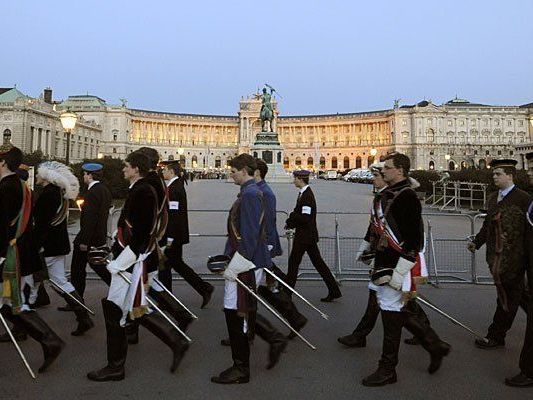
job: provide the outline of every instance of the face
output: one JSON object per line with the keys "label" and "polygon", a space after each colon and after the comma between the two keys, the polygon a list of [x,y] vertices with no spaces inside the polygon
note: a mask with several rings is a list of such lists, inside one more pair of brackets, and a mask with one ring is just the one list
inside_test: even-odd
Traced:
{"label": "face", "polygon": [[90,183],[91,175],[84,171],[83,174],[83,180],[85,184],[89,184]]}
{"label": "face", "polygon": [[137,176],[138,176],[138,168],[136,167],[132,167],[130,163],[126,161],[125,160],[123,170],[124,177],[126,180],[130,180]]}
{"label": "face", "polygon": [[495,168],[493,171],[493,176],[494,184],[500,189],[504,189],[512,185],[513,184],[513,180],[512,175],[507,175],[502,168]]}
{"label": "face", "polygon": [[239,170],[234,167],[232,167],[230,171],[230,177],[235,181],[233,182],[237,185],[241,185],[248,180],[249,176],[246,172],[246,169]]}
{"label": "face", "polygon": [[175,175],[173,170],[166,167],[162,169],[163,178],[166,180],[168,180],[172,179]]}
{"label": "face", "polygon": [[38,174],[36,177],[36,184],[40,186],[42,186],[44,182],[45,182],[43,178]]}
{"label": "face", "polygon": [[373,184],[376,189],[381,189],[387,185],[382,175],[379,171],[374,171],[372,172],[374,179]]}
{"label": "face", "polygon": [[394,182],[398,182],[404,179],[403,173],[403,169],[401,168],[396,168],[393,163],[393,159],[390,159],[386,160],[382,171],[383,175],[383,179],[385,183],[389,184]]}
{"label": "face", "polygon": [[301,188],[305,186],[305,182],[303,180],[296,176],[295,175],[293,181],[294,185],[298,188]]}

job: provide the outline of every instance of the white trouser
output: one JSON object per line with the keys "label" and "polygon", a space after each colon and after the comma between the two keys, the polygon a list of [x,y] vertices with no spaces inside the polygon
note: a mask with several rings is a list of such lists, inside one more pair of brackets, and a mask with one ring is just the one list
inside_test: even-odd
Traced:
{"label": "white trouser", "polygon": [[390,311],[400,312],[404,304],[402,302],[402,291],[396,290],[389,286],[390,285],[376,286],[374,285],[376,289],[377,300],[381,310]]}
{"label": "white trouser", "polygon": [[29,296],[27,302],[29,305],[34,304],[37,299],[38,293],[38,286],[36,286],[34,280],[33,275],[26,275],[28,276],[23,276],[21,279],[21,290],[23,291],[26,285],[30,288],[30,291]]}
{"label": "white trouser", "polygon": [[[237,288],[238,284],[234,281],[225,280],[224,299],[224,308],[226,309],[237,310]],[[255,270],[255,276],[256,286],[265,285],[266,279],[265,274],[262,268],[260,268]]]}
{"label": "white trouser", "polygon": [[62,255],[63,256],[45,257],[45,261],[47,266],[49,278],[55,282],[62,290],[68,293],[75,291],[74,286],[67,280],[65,272],[66,256]]}

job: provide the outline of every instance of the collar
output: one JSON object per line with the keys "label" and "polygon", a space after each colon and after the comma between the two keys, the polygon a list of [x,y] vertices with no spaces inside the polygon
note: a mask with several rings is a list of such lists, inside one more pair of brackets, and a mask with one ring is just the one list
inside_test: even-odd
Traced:
{"label": "collar", "polygon": [[260,187],[265,185],[266,184],[265,180],[261,179],[263,180],[261,180],[258,182],[256,182],[256,185]]}
{"label": "collar", "polygon": [[172,183],[178,179],[180,178],[177,176],[175,176],[166,183],[167,187],[169,187]]}
{"label": "collar", "polygon": [[100,182],[101,181],[96,180],[94,181],[92,181],[88,186],[88,190],[89,190],[96,184]]}
{"label": "collar", "polygon": [[306,185],[298,191],[300,192],[298,193],[303,194],[304,191],[305,193],[305,191],[309,186],[310,185]]}
{"label": "collar", "polygon": [[406,187],[410,187],[410,183],[408,178],[405,179],[393,185],[385,187],[386,190],[391,192],[400,190]]}
{"label": "collar", "polygon": [[255,184],[255,180],[253,178],[249,180],[248,181],[241,185],[241,191],[242,191],[247,187],[253,184]]}
{"label": "collar", "polygon": [[15,175],[17,174],[15,172],[11,172],[9,173],[4,175],[0,177],[0,181],[1,180],[10,176]]}
{"label": "collar", "polygon": [[502,198],[506,196],[510,191],[514,189],[515,185],[513,183],[513,185],[503,190],[499,190],[499,192]]}

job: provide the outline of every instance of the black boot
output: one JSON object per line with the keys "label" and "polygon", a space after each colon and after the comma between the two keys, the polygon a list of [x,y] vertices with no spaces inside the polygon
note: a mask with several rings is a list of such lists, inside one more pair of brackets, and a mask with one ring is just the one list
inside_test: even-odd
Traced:
{"label": "black boot", "polygon": [[59,337],[35,311],[26,311],[14,316],[15,319],[28,334],[32,338],[40,343],[43,350],[44,361],[38,371],[43,372],[51,365],[61,352],[65,344]]}
{"label": "black boot", "polygon": [[158,305],[165,311],[169,312],[171,315],[178,323],[179,328],[185,331],[190,323],[193,321],[193,318],[188,311],[187,311],[167,293],[163,291],[162,292],[158,292],[150,288],[149,294],[152,299],[158,302]]}
{"label": "black boot", "polygon": [[[77,328],[73,331],[71,333],[72,336],[81,336],[95,326],[89,315],[88,311],[86,310],[73,300],[70,296],[66,294],[63,296],[68,305],[75,313],[78,324]],[[80,295],[75,290],[69,294],[75,298],[82,303],[84,302]]]}
{"label": "black boot", "polygon": [[377,300],[376,292],[373,290],[369,290],[369,295],[366,309],[364,314],[356,328],[352,334],[337,338],[338,342],[348,347],[366,347],[366,337],[373,329],[380,312],[380,309]]}
{"label": "black boot", "polygon": [[[291,296],[284,290],[280,290],[275,293],[265,286],[260,286],[258,290],[259,294],[273,306],[290,324],[296,331],[300,331],[307,323],[307,318],[299,312],[292,300]],[[297,336],[291,331],[288,336],[288,339],[292,339]]]}
{"label": "black boot", "polygon": [[269,345],[269,362],[266,369],[272,369],[278,362],[281,355],[287,346],[288,340],[285,336],[276,329],[272,325],[267,319],[260,314],[256,314],[256,320],[255,331],[259,337],[266,341]]}
{"label": "black boot", "polygon": [[116,381],[123,380],[125,375],[124,365],[126,360],[128,345],[124,328],[120,326],[120,321],[122,317],[122,310],[114,303],[106,299],[102,299],[102,306],[105,320],[107,343],[107,358],[108,364],[104,368],[87,373],[88,379],[99,382],[108,381]]}
{"label": "black boot", "polygon": [[249,366],[237,360],[236,359],[233,366],[223,371],[217,376],[211,377],[211,382],[215,383],[224,384],[235,384],[248,383],[250,378],[249,370]]}
{"label": "black boot", "polygon": [[[11,330],[11,332],[17,342],[19,342],[27,340],[27,335],[25,331],[18,325],[14,324]],[[4,334],[0,335],[0,343],[11,343],[11,339],[8,333],[7,332]]]}
{"label": "black boot", "polygon": [[132,321],[128,321],[125,326],[125,331],[127,339],[128,344],[135,345],[133,344],[138,344],[139,340],[139,321],[140,320],[136,319]]}
{"label": "black boot", "polygon": [[208,283],[206,283],[205,288],[202,294],[202,300],[201,309],[204,309],[209,303],[211,299],[212,295],[214,291],[214,286]]}
{"label": "black boot", "polygon": [[358,348],[366,347],[366,337],[362,336],[352,333],[352,334],[341,337],[338,338],[337,341],[342,344],[348,347]]}
{"label": "black boot", "polygon": [[171,326],[169,322],[160,315],[154,312],[146,315],[139,319],[141,325],[147,329],[167,345],[172,350],[173,354],[172,364],[170,370],[172,373],[176,371],[183,357],[189,346],[187,342],[185,342],[181,335]]}
{"label": "black boot", "polygon": [[38,290],[38,294],[35,303],[31,304],[30,303],[30,307],[34,309],[42,307],[50,304],[51,302],[48,293],[47,293],[43,282],[40,282]]}

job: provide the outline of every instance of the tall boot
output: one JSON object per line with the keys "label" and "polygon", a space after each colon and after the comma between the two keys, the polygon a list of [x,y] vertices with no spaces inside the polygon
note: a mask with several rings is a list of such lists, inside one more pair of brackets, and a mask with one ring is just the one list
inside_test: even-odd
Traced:
{"label": "tall boot", "polygon": [[128,344],[138,344],[139,340],[139,321],[140,320],[136,319],[132,321],[128,321],[125,326],[125,332],[127,339]]}
{"label": "tall boot", "polygon": [[398,363],[398,354],[400,345],[402,328],[406,317],[404,312],[397,312],[381,310],[384,334],[383,339],[383,345],[381,357],[377,371],[362,380],[362,384],[366,386],[382,386],[388,384],[395,383],[397,379],[395,368]]}
{"label": "tall boot", "polygon": [[51,302],[48,294],[46,290],[43,282],[38,283],[39,287],[38,288],[38,294],[35,303],[31,304],[30,305],[31,308],[38,308],[51,304]]}
{"label": "tall boot", "polygon": [[[73,331],[71,333],[72,336],[81,336],[87,331],[94,327],[94,324],[89,315],[88,311],[86,310],[77,303],[69,296],[65,294],[63,297],[67,303],[70,308],[74,311],[78,324],[77,328]],[[74,291],[69,293],[83,304],[85,302],[77,292],[78,291]]]}
{"label": "tall boot", "polygon": [[[27,340],[27,334],[19,324],[13,324],[12,329],[11,327],[11,332],[17,342],[19,342]],[[5,333],[0,335],[0,343],[11,343],[11,338],[7,332]]]}
{"label": "tall boot", "polygon": [[430,355],[430,363],[428,367],[428,372],[431,374],[435,373],[440,367],[445,356],[449,354],[451,347],[448,343],[442,341],[436,333],[426,321],[417,313],[408,313],[405,323],[405,327],[416,337],[422,346]]}
{"label": "tall boot", "polygon": [[289,340],[271,324],[265,317],[260,314],[256,314],[255,331],[257,335],[269,344],[269,362],[266,369],[272,369],[278,362],[281,355],[287,346]]}
{"label": "tall boot", "polygon": [[26,311],[14,316],[14,320],[27,332],[29,336],[40,343],[43,350],[44,361],[38,371],[43,372],[51,365],[61,352],[65,344],[59,337],[35,311]]}
{"label": "tall boot", "polygon": [[[273,306],[290,324],[296,331],[300,331],[307,323],[307,318],[302,314],[298,310],[287,291],[281,290],[276,293],[273,292],[264,286],[260,286],[258,289],[259,294]],[[288,336],[289,340],[297,336],[291,331]]]}
{"label": "tall boot", "polygon": [[116,381],[123,380],[125,375],[125,371],[124,367],[127,355],[128,344],[126,338],[125,329],[119,325],[122,317],[122,310],[114,303],[106,299],[102,299],[102,307],[105,321],[106,331],[107,359],[108,363],[104,368],[87,373],[88,379],[101,382],[106,381]]}
{"label": "tall boot", "polygon": [[169,312],[173,318],[177,321],[179,328],[185,331],[190,323],[194,320],[193,319],[189,312],[188,312],[166,292],[158,292],[150,288],[149,295],[153,300],[157,301],[158,305],[165,311]]}
{"label": "tall boot", "polygon": [[374,327],[380,312],[379,305],[377,301],[377,296],[375,290],[369,290],[369,294],[366,311],[356,328],[352,333],[352,334],[337,338],[338,342],[348,347],[366,347],[366,336],[372,331]]}
{"label": "tall boot", "polygon": [[181,335],[173,328],[171,324],[160,315],[154,312],[145,315],[139,319],[140,324],[147,329],[167,345],[172,350],[173,354],[172,364],[170,370],[172,373],[176,371],[183,357],[189,346],[187,342],[185,342]]}

